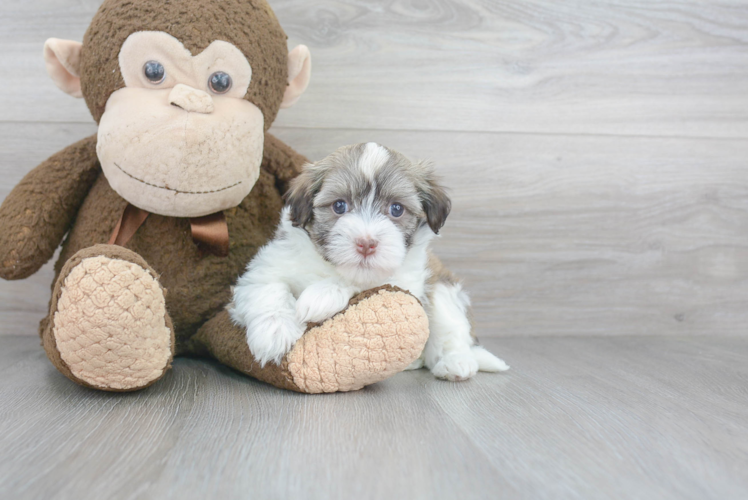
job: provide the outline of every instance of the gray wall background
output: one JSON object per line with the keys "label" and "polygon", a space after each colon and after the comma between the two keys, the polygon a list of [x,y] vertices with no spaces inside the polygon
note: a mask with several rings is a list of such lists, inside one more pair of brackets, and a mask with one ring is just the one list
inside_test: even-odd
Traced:
{"label": "gray wall background", "polygon": [[[434,159],[451,191],[455,207],[435,250],[463,279],[473,298],[480,337],[527,335],[746,335],[748,328],[748,2],[647,1],[609,0],[586,2],[457,0],[349,1],[269,0],[289,36],[289,46],[304,42],[313,54],[313,81],[296,107],[282,111],[271,132],[313,160],[340,146],[361,141],[379,141],[412,157]],[[0,200],[35,165],[65,146],[96,131],[84,103],[61,93],[47,77],[40,51],[47,37],[81,40],[99,0],[0,0]],[[36,323],[45,314],[52,274],[50,264],[32,278],[18,282],[0,282],[0,335],[36,334]]]}

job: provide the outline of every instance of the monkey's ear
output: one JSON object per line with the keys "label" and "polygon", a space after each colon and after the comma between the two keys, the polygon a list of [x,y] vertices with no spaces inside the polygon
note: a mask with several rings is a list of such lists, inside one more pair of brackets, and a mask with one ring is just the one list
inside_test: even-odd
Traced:
{"label": "monkey's ear", "polygon": [[291,180],[289,189],[284,196],[286,204],[290,209],[290,218],[293,226],[304,228],[308,223],[312,221],[314,212],[314,197],[319,188],[320,183],[317,178],[312,165],[306,165],[298,176]]}
{"label": "monkey's ear", "polygon": [[71,96],[79,98],[83,97],[81,89],[80,75],[79,71],[80,67],[80,56],[82,44],[79,42],[50,38],[45,42],[43,54],[48,74],[59,88]]}
{"label": "monkey's ear", "polygon": [[437,177],[434,173],[431,164],[427,162],[421,162],[417,165],[423,170],[423,176],[421,182],[417,182],[417,188],[421,197],[423,209],[428,223],[433,232],[437,234],[444,224],[451,210],[451,201],[443,187],[441,186]]}
{"label": "monkey's ear", "polygon": [[290,52],[288,58],[288,84],[281,104],[281,108],[288,108],[295,104],[306,89],[309,83],[311,74],[311,55],[309,49],[304,45],[299,45]]}

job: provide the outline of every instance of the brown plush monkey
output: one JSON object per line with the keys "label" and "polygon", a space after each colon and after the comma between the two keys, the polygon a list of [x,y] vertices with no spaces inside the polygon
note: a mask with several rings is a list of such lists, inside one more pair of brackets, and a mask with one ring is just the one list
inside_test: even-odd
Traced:
{"label": "brown plush monkey", "polygon": [[288,53],[285,34],[265,0],[106,0],[92,21],[82,43],[50,39],[43,50],[48,72],[60,89],[85,100],[99,126],[98,135],[73,144],[30,171],[0,206],[0,277],[19,280],[36,272],[62,244],[48,317],[40,325],[41,342],[54,365],[71,380],[88,387],[114,391],[138,390],[157,381],[169,369],[173,355],[206,355],[275,386],[303,392],[327,392],[358,389],[400,371],[419,356],[429,331],[424,311],[410,294],[391,288],[372,290],[354,298],[348,308],[323,324],[310,329],[281,363],[260,368],[247,347],[244,331],[231,323],[225,308],[231,297],[230,287],[261,245],[273,235],[288,182],[306,160],[267,132],[280,108],[292,105],[307,87],[311,66],[308,49],[302,45]]}

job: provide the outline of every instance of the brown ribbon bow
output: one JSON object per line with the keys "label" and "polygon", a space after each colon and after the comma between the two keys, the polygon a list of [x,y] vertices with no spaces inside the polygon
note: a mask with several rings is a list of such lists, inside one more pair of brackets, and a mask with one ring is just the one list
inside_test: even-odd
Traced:
{"label": "brown ribbon bow", "polygon": [[[219,257],[227,257],[229,250],[229,239],[228,228],[223,211],[201,217],[190,218],[191,230],[193,241],[200,247]],[[128,204],[124,210],[122,215],[113,232],[108,243],[123,246],[127,244],[150,214],[149,212]]]}

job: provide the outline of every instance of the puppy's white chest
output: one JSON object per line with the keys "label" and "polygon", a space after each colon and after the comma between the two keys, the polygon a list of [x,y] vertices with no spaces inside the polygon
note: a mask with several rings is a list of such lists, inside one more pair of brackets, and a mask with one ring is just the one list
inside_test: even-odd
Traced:
{"label": "puppy's white chest", "polygon": [[387,283],[408,291],[423,303],[426,298],[426,282],[429,276],[429,273],[425,265],[402,267]]}

